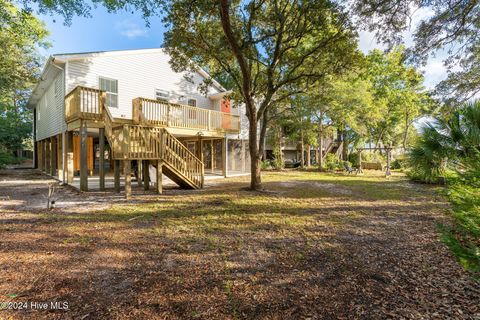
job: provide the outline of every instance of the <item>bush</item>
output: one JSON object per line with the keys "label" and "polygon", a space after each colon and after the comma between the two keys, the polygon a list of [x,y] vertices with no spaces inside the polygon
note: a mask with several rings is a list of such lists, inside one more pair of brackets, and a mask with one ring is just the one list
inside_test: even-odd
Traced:
{"label": "bush", "polygon": [[326,155],[325,162],[325,166],[328,170],[333,171],[338,168],[342,165],[340,160],[339,159],[335,154],[330,153]]}
{"label": "bush", "polygon": [[464,268],[472,272],[475,277],[480,278],[480,186],[477,180],[473,181],[466,179],[463,177],[452,179],[452,183],[448,189],[448,197],[453,207],[453,211],[451,214],[455,222],[453,225],[445,225],[441,226],[442,236],[443,241],[455,254],[458,260]]}
{"label": "bush", "polygon": [[406,164],[406,159],[403,157],[399,157],[392,161],[391,165],[391,169],[395,169],[397,170],[401,169],[404,169]]}
{"label": "bush", "polygon": [[261,162],[261,169],[264,170],[271,169],[272,167],[270,160],[265,160]]}
{"label": "bush", "polygon": [[358,152],[353,152],[348,155],[348,162],[352,165],[350,166],[358,168],[359,164],[358,159]]}
{"label": "bush", "polygon": [[373,162],[386,163],[386,159],[384,155],[383,155],[378,152],[362,152],[362,161],[367,162]]}
{"label": "bush", "polygon": [[6,165],[15,163],[15,158],[9,153],[1,146],[0,147],[0,168],[4,168]]}
{"label": "bush", "polygon": [[275,169],[283,169],[284,167],[284,163],[279,159],[281,158],[275,158],[270,161],[269,162],[270,166],[271,166]]}

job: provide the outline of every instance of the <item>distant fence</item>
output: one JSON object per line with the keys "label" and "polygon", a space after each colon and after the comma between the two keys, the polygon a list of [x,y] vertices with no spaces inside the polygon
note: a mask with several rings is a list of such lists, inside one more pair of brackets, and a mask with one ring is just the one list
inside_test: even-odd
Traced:
{"label": "distant fence", "polygon": [[362,160],[362,169],[373,170],[382,170],[383,168],[382,164],[379,162],[363,162]]}

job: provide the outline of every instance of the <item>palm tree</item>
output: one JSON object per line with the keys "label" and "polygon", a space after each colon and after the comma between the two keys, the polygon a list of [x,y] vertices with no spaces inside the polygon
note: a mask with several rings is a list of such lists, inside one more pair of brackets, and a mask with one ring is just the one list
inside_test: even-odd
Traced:
{"label": "palm tree", "polygon": [[439,176],[443,174],[447,166],[462,173],[480,175],[480,100],[466,104],[462,107],[454,112],[447,118],[437,118],[431,123],[424,127],[422,134],[417,144],[410,152],[410,161],[413,177],[428,182],[435,182]]}

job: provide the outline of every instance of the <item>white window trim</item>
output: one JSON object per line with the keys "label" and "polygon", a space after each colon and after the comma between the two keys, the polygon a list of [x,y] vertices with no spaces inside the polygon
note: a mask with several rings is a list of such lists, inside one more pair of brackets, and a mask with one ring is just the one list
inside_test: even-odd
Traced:
{"label": "white window trim", "polygon": [[[186,99],[186,104],[191,107],[198,107],[198,100],[196,98],[192,98],[188,97]],[[190,99],[191,100],[195,101],[195,106],[191,106],[189,103]]]}
{"label": "white window trim", "polygon": [[[155,100],[162,100],[169,101],[169,100],[171,97],[172,92],[168,90],[156,88],[154,91],[154,94]],[[167,96],[159,99],[157,92],[162,92],[167,94]]]}
{"label": "white window trim", "polygon": [[118,106],[114,107],[109,106],[109,108],[113,108],[118,109],[119,107],[119,94],[118,96],[119,88],[119,83],[118,79],[111,78],[103,76],[98,76],[98,87],[100,91],[100,83],[101,79],[109,80],[112,81],[116,81],[117,87],[117,91],[116,93],[107,91],[105,92],[111,95],[116,95],[117,105]]}

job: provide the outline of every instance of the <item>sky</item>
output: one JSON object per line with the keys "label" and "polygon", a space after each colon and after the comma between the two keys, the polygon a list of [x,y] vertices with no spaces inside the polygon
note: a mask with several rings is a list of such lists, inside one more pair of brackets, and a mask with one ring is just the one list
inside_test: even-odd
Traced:
{"label": "sky", "polygon": [[[152,48],[159,47],[163,44],[163,34],[165,29],[159,18],[152,18],[148,27],[140,14],[127,12],[108,13],[102,6],[92,10],[90,18],[74,17],[69,26],[64,25],[62,17],[47,15],[40,15],[39,18],[45,22],[50,33],[49,40],[53,46],[41,53],[46,56],[58,53],[63,53],[97,51]],[[424,85],[430,89],[447,76],[442,60],[446,55],[442,52],[438,52],[435,58],[430,58],[427,65],[421,69],[425,77]],[[383,48],[376,42],[373,33],[362,31],[359,38],[359,48],[366,53],[375,48]],[[420,19],[430,14],[425,11],[418,11],[412,18],[412,30]],[[404,33],[407,45],[412,43],[411,30]]]}

